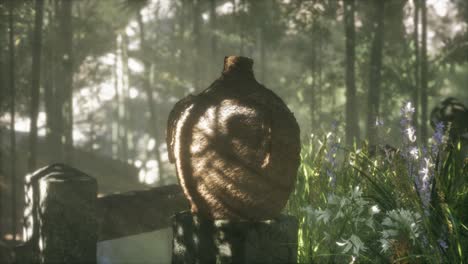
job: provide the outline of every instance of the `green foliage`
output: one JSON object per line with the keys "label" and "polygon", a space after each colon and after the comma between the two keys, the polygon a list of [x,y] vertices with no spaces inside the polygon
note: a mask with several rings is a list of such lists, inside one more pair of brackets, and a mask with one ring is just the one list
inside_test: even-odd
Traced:
{"label": "green foliage", "polygon": [[304,145],[301,155],[302,161],[299,170],[296,188],[290,199],[287,209],[288,213],[296,216],[299,221],[298,261],[301,263],[322,262],[340,263],[357,261],[361,263],[413,262],[420,263],[463,263],[467,261],[468,243],[468,220],[466,209],[468,198],[468,164],[463,160],[464,154],[460,144],[456,146],[448,146],[438,156],[438,161],[435,166],[435,175],[432,185],[429,208],[425,208],[413,178],[409,176],[407,158],[402,155],[401,150],[394,150],[393,155],[383,152],[370,153],[365,145],[359,150],[340,149],[340,163],[332,168],[336,179],[336,186],[331,185],[326,172],[330,168],[327,157],[331,144],[327,144],[327,139],[321,141],[313,136],[309,143]]}
{"label": "green foliage", "polygon": [[382,252],[389,252],[394,248],[396,243],[408,242],[412,245],[416,244],[418,240],[422,238],[421,225],[421,215],[412,211],[403,209],[398,209],[396,210],[392,210],[386,213],[384,218],[381,224],[384,229],[382,231],[382,237],[380,240],[382,247]]}

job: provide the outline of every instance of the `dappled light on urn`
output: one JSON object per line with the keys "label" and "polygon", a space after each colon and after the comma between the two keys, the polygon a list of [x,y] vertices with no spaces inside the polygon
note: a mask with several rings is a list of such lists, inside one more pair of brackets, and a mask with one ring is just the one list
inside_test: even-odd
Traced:
{"label": "dappled light on urn", "polygon": [[[209,87],[197,95],[191,95],[178,102],[169,115],[167,137],[171,159],[176,165],[179,181],[192,206],[191,211],[215,219],[266,219],[277,216],[283,208],[292,189],[298,164],[299,154],[299,128],[293,115],[280,98],[255,80],[252,68],[253,59],[237,56],[225,57],[222,76]],[[277,163],[281,158],[282,164]]]}

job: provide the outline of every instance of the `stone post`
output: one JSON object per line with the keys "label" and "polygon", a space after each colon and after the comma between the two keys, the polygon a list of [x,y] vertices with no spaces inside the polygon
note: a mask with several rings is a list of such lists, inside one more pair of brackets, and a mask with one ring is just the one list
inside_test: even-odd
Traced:
{"label": "stone post", "polygon": [[182,212],[174,216],[173,221],[173,249],[172,264],[193,263],[289,263],[297,263],[297,234],[298,226],[297,221],[293,216],[280,215],[277,219],[262,221],[248,221],[210,220],[202,218],[189,212]]}
{"label": "stone post", "polygon": [[[25,228],[24,233],[27,240],[24,247],[19,247],[17,251],[17,261],[25,261],[37,263],[96,263],[97,231],[96,209],[97,203],[97,183],[95,179],[77,170],[62,164],[54,164],[36,172],[28,178],[26,186],[27,204],[25,211]],[[19,252],[24,252],[26,247],[32,256],[18,255]]]}

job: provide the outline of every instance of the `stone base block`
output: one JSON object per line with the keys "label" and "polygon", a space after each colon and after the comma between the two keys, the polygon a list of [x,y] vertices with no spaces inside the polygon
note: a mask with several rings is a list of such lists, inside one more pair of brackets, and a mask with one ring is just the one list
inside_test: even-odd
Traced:
{"label": "stone base block", "polygon": [[202,218],[189,212],[183,212],[175,215],[173,219],[173,248],[172,263],[176,264],[183,263],[297,263],[297,233],[298,227],[297,220],[291,216],[281,215],[276,219],[254,222],[243,221],[241,222],[225,220],[210,220]]}

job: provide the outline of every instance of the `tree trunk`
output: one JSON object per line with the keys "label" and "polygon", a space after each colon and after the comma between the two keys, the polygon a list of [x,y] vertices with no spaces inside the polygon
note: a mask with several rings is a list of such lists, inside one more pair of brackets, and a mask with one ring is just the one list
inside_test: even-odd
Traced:
{"label": "tree trunk", "polygon": [[43,12],[44,0],[36,0],[35,11],[35,26],[34,30],[32,68],[31,97],[30,120],[30,125],[29,144],[30,149],[28,167],[30,172],[33,172],[36,168],[37,144],[37,122],[39,107],[40,81],[40,74],[42,43],[42,32],[43,16]]}
{"label": "tree trunk", "polygon": [[119,34],[116,39],[115,50],[114,63],[113,67],[114,89],[115,94],[114,99],[114,104],[112,116],[112,157],[115,159],[119,159],[120,151],[119,153],[120,146],[120,142],[119,140],[120,130],[119,109],[120,95],[121,97],[120,90],[119,67],[118,66],[120,62],[120,46],[119,42],[120,38]]}
{"label": "tree trunk", "polygon": [[62,109],[64,123],[63,130],[65,141],[65,150],[64,148],[65,160],[67,163],[71,164],[73,159],[72,155],[73,151],[73,51],[73,38],[72,15],[72,1],[66,0],[62,0],[62,10],[60,28],[60,36],[63,36],[63,54],[62,58],[63,76],[63,87],[59,87],[59,89],[64,89],[64,104]]}
{"label": "tree trunk", "polygon": [[345,9],[344,13],[345,17],[346,46],[346,116],[346,143],[349,145],[353,144],[354,140],[359,137],[358,115],[356,99],[355,69],[355,18],[355,0],[345,0]]}
{"label": "tree trunk", "polygon": [[55,79],[54,75],[56,67],[57,56],[54,51],[56,50],[56,37],[57,33],[56,26],[56,14],[58,10],[56,8],[48,7],[46,13],[47,17],[46,20],[50,21],[48,26],[44,34],[47,48],[44,51],[44,60],[42,60],[44,76],[43,74],[44,98],[43,97],[46,116],[46,141],[47,145],[52,151],[54,159],[58,144],[58,138],[56,134],[56,121],[55,117],[56,113],[55,108]]}
{"label": "tree trunk", "polygon": [[322,102],[323,98],[322,75],[322,60],[323,62],[322,53],[322,46],[323,44],[321,35],[322,29],[322,25],[316,20],[315,36],[316,40],[315,49],[315,56],[316,78],[317,80],[315,84],[315,96],[316,102],[315,106],[317,110],[316,115],[318,115],[318,121],[322,120],[323,110],[323,106]]}
{"label": "tree trunk", "polygon": [[[140,30],[140,40],[142,52],[142,58],[144,66],[144,72],[143,83],[144,88],[147,98],[148,106],[150,114],[150,123],[149,125],[155,141],[160,141],[159,132],[157,126],[158,122],[156,106],[153,95],[150,85],[150,67],[151,69],[150,61],[144,55],[148,53],[145,32],[145,30],[140,11],[137,11],[137,20]],[[155,157],[157,161],[158,165],[158,171],[161,180],[164,175],[163,167],[158,146],[160,144],[156,144],[154,149]]]}
{"label": "tree trunk", "polygon": [[239,29],[240,45],[239,55],[245,56],[245,22],[243,16],[244,14],[242,13],[246,10],[245,4],[246,6],[245,0],[240,0],[239,6],[236,8],[237,12],[235,15],[237,16],[237,21]]}
{"label": "tree trunk", "polygon": [[215,62],[218,60],[217,40],[216,31],[217,27],[216,22],[217,24],[216,5],[216,0],[210,0],[210,16],[211,36],[211,54],[212,60],[211,62],[212,66],[212,70],[211,75],[214,77],[218,70],[217,65]]}
{"label": "tree trunk", "polygon": [[[7,46],[7,41],[5,38],[5,27],[4,29],[5,21],[5,14],[2,7],[0,10],[0,114],[3,114],[3,103],[4,105],[6,94],[7,96],[5,77],[5,53],[4,47]],[[0,149],[0,184],[5,182],[5,175],[3,151]],[[0,225],[3,218],[3,205],[5,189],[0,186]],[[3,141],[3,128],[4,127],[0,126],[0,146],[4,146]],[[5,6],[4,0],[0,0],[0,5]],[[0,237],[3,237],[4,233],[0,230]]]}
{"label": "tree trunk", "polygon": [[16,177],[16,145],[15,122],[15,111],[16,113],[15,105],[16,101],[15,78],[15,50],[14,37],[13,16],[14,2],[9,0],[9,56],[9,75],[10,97],[10,127],[10,157],[11,159],[10,164],[11,172],[10,170],[11,184],[11,213],[12,221],[11,232],[14,241],[16,240],[17,222],[17,205],[16,198],[17,194]]}
{"label": "tree trunk", "polygon": [[379,114],[380,98],[381,75],[384,32],[384,17],[385,1],[376,1],[375,6],[376,10],[374,22],[374,34],[371,51],[370,64],[370,73],[368,95],[368,107],[367,130],[367,135],[370,146],[374,146],[377,142],[377,131],[375,123]]}
{"label": "tree trunk", "polygon": [[72,31],[72,21],[71,21],[73,1],[62,0],[56,2],[55,11],[55,15],[58,21],[55,32],[53,34],[53,43],[56,43],[56,53],[52,53],[53,59],[54,69],[52,79],[53,84],[46,91],[46,96],[52,96],[52,98],[48,99],[51,106],[48,113],[48,121],[50,118],[51,126],[50,136],[51,142],[51,148],[53,153],[52,162],[66,162],[71,163],[72,159],[73,140],[72,135],[73,112],[72,97],[73,93],[72,91],[73,75],[72,40],[73,36]]}
{"label": "tree trunk", "polygon": [[256,28],[256,41],[255,45],[258,51],[258,55],[257,59],[260,71],[257,78],[260,82],[266,85],[266,81],[265,78],[267,69],[266,60],[266,51],[267,47],[266,42],[266,22],[269,18],[267,16],[268,12],[264,14],[265,10],[269,10],[268,1],[249,1],[249,6],[251,14],[257,14],[254,20]]}
{"label": "tree trunk", "polygon": [[62,36],[60,31],[64,13],[61,9],[61,1],[54,1],[53,14],[50,19],[52,28],[50,31],[51,44],[54,51],[47,49],[50,57],[48,61],[50,69],[48,69],[47,82],[45,93],[45,101],[47,116],[48,136],[48,144],[51,150],[51,162],[63,162],[63,144],[62,140],[63,134],[63,116],[62,111],[64,103],[64,88],[62,60],[64,53],[63,51]]}
{"label": "tree trunk", "polygon": [[[3,9],[0,9],[0,114],[3,114],[5,99],[7,92],[5,68],[5,52],[4,47],[8,46],[7,43],[6,34],[4,26],[6,21],[6,16]],[[4,165],[5,164],[4,159],[3,152],[4,151],[0,150],[0,183],[5,183],[6,178],[5,177],[6,172]],[[4,187],[0,187],[0,219],[4,219],[3,215],[4,201],[5,196],[4,195],[5,191]],[[0,146],[4,146],[3,139],[3,135],[4,131],[2,126],[0,126]],[[2,221],[0,221],[0,231],[0,237],[3,237],[5,228],[2,225]],[[4,7],[4,0],[0,0],[0,5]]]}
{"label": "tree trunk", "polygon": [[[57,138],[56,134],[55,105],[55,99],[54,95],[55,87],[54,75],[55,69],[55,58],[56,56],[52,54],[52,50],[54,47],[54,43],[52,40],[50,43],[51,46],[44,50],[44,59],[43,63],[44,75],[44,101],[46,116],[46,140],[47,144],[54,152],[58,143],[56,139]],[[51,39],[54,33],[50,33],[50,37]]]}
{"label": "tree trunk", "polygon": [[426,0],[422,0],[421,5],[422,27],[422,37],[421,42],[422,40],[421,53],[421,129],[421,143],[425,143],[427,140],[427,134],[428,112],[428,105],[427,107],[428,99],[428,72],[427,49],[427,11]]}
{"label": "tree trunk", "polygon": [[201,89],[200,85],[201,75],[201,55],[200,57],[201,49],[201,42],[200,21],[201,15],[200,4],[200,0],[193,0],[193,45],[194,51],[195,49],[193,60],[193,84],[196,91]]}
{"label": "tree trunk", "polygon": [[120,104],[121,108],[119,115],[120,128],[120,138],[122,153],[122,159],[127,163],[129,158],[128,139],[129,113],[127,102],[129,97],[129,83],[128,54],[128,38],[127,33],[123,32],[121,45],[122,67],[122,86],[119,106]]}
{"label": "tree trunk", "polygon": [[413,40],[415,57],[414,68],[414,80],[413,99],[412,99],[414,106],[415,110],[414,117],[414,125],[418,133],[420,132],[419,121],[418,123],[419,117],[418,119],[419,111],[419,101],[420,71],[419,40],[419,0],[413,0],[414,6],[415,7],[414,14],[414,25]]}
{"label": "tree trunk", "polygon": [[316,32],[316,22],[314,19],[312,27],[312,39],[313,39],[311,48],[312,56],[310,69],[311,71],[312,83],[310,89],[310,95],[309,110],[310,118],[311,124],[310,122],[311,127],[310,127],[312,134],[315,129],[317,112],[317,89],[318,91],[317,84],[317,57],[318,47],[317,38],[315,38]]}
{"label": "tree trunk", "polygon": [[177,8],[178,19],[179,25],[179,29],[177,33],[177,46],[180,52],[179,53],[179,58],[177,67],[183,77],[187,76],[187,62],[183,59],[187,57],[185,53],[185,36],[187,21],[187,4],[186,0],[181,0],[180,3],[180,7]]}

